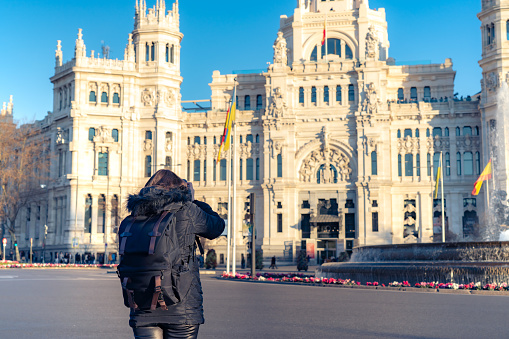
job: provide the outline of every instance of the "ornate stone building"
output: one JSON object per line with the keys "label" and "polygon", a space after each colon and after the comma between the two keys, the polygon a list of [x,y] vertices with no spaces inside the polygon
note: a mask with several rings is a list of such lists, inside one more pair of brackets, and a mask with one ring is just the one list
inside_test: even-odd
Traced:
{"label": "ornate stone building", "polygon": [[[135,29],[129,37],[123,60],[111,60],[87,51],[81,30],[76,41],[75,56],[64,64],[60,41],[57,46],[54,85],[54,111],[37,124],[52,142],[52,148],[57,155],[52,172],[55,178],[31,210],[32,214],[42,206],[41,216],[20,215],[20,232],[27,240],[37,234],[38,249],[45,243],[48,252],[71,251],[73,241],[79,244],[79,251],[102,254],[116,251],[115,230],[122,215],[127,194],[140,188],[157,169],[169,168],[194,183],[197,199],[204,200],[226,217],[228,207],[225,153],[220,163],[216,161],[228,103],[236,84],[238,108],[234,146],[237,156],[235,161],[237,194],[234,215],[239,230],[236,235],[240,253],[245,253],[247,240],[242,226],[248,194],[256,193],[257,246],[264,250],[264,256],[292,260],[299,249],[304,248],[320,262],[350,250],[355,246],[435,241],[441,237],[440,202],[433,199],[434,174],[442,151],[444,162],[447,240],[470,240],[485,204],[482,195],[471,197],[472,186],[489,157],[486,121],[495,120],[494,91],[505,77],[501,46],[508,43],[502,33],[509,15],[498,9],[499,1],[483,1],[483,11],[480,15],[485,32],[482,66],[485,73],[482,94],[465,100],[454,97],[455,72],[450,58],[439,64],[399,65],[390,56],[385,9],[371,10],[367,0],[330,1],[299,0],[292,16],[282,16],[274,45],[274,60],[266,71],[249,74],[221,74],[216,70],[212,77],[211,110],[200,113],[186,113],[181,110],[180,42],[178,2],[167,12],[163,0],[147,11],[145,0],[136,3]],[[207,244],[218,249],[220,262],[225,260],[226,238]],[[321,45],[325,24],[327,32],[327,44]],[[47,236],[42,237],[42,224],[49,226]],[[492,20],[498,33],[493,35]]]}

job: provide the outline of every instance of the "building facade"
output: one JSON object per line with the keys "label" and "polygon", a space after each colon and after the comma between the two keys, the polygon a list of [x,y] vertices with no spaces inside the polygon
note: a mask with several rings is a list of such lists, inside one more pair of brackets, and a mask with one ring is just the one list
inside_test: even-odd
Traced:
{"label": "building facade", "polygon": [[[282,16],[274,45],[274,61],[266,70],[255,73],[221,74],[215,70],[211,84],[211,110],[189,114],[181,109],[180,44],[183,36],[179,29],[178,2],[167,12],[164,0],[151,9],[142,0],[136,4],[135,28],[129,36],[123,60],[112,60],[88,52],[80,29],[73,59],[64,64],[60,40],[57,44],[54,83],[54,110],[38,126],[51,142],[56,158],[52,165],[53,182],[48,183],[47,190],[20,218],[19,229],[23,240],[38,236],[36,246],[53,254],[62,251],[95,253],[98,260],[116,251],[116,228],[125,213],[123,209],[127,195],[139,189],[156,170],[167,167],[194,184],[197,199],[205,201],[226,218],[228,212],[227,153],[217,162],[219,143],[229,102],[236,86],[238,109],[233,146],[236,195],[232,210],[237,229],[238,258],[248,250],[244,223],[249,193],[256,193],[255,223],[257,231],[256,245],[264,251],[264,256],[290,261],[303,248],[319,263],[360,245],[438,242],[442,234],[441,202],[433,196],[435,175],[442,155],[444,168],[445,226],[448,241],[473,240],[485,207],[484,191],[477,197],[471,196],[472,186],[490,157],[490,126],[497,126],[497,90],[506,79],[505,62],[509,13],[502,9],[504,1],[484,1],[479,17],[483,24],[483,89],[481,94],[463,99],[454,96],[455,72],[450,58],[439,64],[397,65],[390,55],[385,9],[371,10],[367,0],[330,1],[299,0],[292,16]],[[217,250],[220,263],[225,261],[226,236],[207,244]],[[506,148],[501,145],[503,155],[497,163],[507,173]],[[505,123],[499,121],[497,131],[504,131]],[[39,210],[45,211],[38,216],[26,214]],[[47,234],[40,233],[44,224],[48,226]],[[507,175],[499,179],[507,183]]]}

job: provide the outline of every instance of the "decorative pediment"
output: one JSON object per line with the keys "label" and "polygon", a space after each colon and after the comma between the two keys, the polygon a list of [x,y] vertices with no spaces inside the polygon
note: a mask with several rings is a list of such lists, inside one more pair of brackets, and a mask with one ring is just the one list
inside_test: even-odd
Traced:
{"label": "decorative pediment", "polygon": [[300,181],[305,182],[318,182],[319,177],[321,183],[332,183],[337,180],[342,182],[350,180],[353,171],[350,164],[350,160],[344,153],[337,149],[329,149],[325,150],[315,150],[308,155],[303,162],[299,171]]}

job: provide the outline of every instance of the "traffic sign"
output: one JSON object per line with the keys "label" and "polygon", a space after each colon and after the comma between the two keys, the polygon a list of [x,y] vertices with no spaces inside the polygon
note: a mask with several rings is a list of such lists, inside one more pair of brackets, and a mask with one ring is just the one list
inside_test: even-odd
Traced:
{"label": "traffic sign", "polygon": [[6,245],[7,243],[7,239],[5,238],[4,237],[2,241],[3,245]]}

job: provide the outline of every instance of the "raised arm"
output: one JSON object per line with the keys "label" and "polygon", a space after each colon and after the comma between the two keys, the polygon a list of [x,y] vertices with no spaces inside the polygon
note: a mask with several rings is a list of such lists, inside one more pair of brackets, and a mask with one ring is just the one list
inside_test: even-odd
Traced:
{"label": "raised arm", "polygon": [[206,238],[210,240],[214,239],[220,236],[224,230],[225,226],[224,220],[215,212],[212,209],[209,205],[203,202],[198,201],[194,201],[189,207],[187,211],[188,215],[192,222],[193,226],[193,232],[198,235]]}

